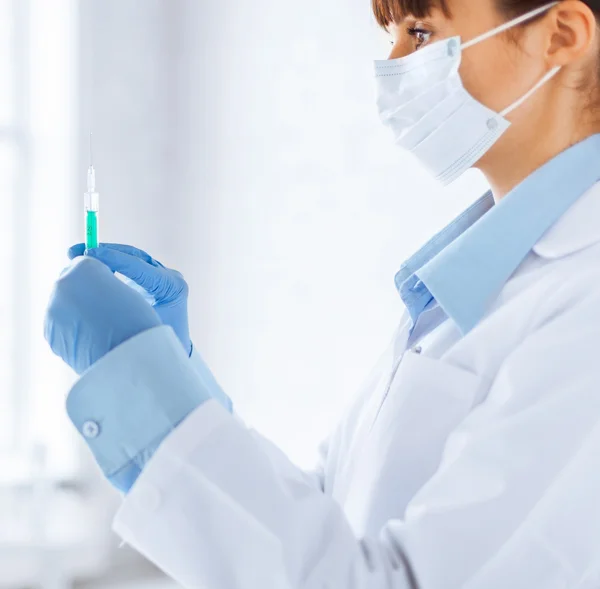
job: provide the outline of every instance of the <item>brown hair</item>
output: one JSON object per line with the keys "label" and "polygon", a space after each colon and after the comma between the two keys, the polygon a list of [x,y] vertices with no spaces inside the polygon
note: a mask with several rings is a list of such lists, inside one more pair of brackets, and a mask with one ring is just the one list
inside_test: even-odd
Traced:
{"label": "brown hair", "polygon": [[[378,23],[384,28],[395,22],[401,21],[404,16],[409,14],[419,19],[428,16],[433,8],[440,8],[448,17],[450,14],[446,0],[372,0],[373,11]],[[510,17],[516,17],[548,4],[548,0],[496,0],[499,9]],[[581,0],[594,11],[600,23],[600,0]]]}
{"label": "brown hair", "polygon": [[373,11],[376,19],[380,26],[384,28],[388,27],[391,23],[400,21],[404,16],[409,14],[419,18],[423,18],[429,15],[434,6],[442,9],[446,15],[450,16],[445,0],[372,0]]}

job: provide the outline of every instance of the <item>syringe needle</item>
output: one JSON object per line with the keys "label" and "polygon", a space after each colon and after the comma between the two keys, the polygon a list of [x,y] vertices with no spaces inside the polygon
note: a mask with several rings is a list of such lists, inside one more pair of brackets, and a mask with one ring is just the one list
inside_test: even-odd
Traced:
{"label": "syringe needle", "polygon": [[90,132],[89,143],[89,148],[90,164],[90,168],[93,167],[92,148],[92,132]]}

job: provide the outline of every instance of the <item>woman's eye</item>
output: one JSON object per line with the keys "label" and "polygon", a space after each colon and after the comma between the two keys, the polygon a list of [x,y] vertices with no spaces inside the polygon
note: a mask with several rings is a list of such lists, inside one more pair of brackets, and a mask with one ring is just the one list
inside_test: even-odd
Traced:
{"label": "woman's eye", "polygon": [[408,34],[416,39],[416,49],[419,49],[428,42],[432,34],[431,32],[423,29],[417,28],[408,28]]}

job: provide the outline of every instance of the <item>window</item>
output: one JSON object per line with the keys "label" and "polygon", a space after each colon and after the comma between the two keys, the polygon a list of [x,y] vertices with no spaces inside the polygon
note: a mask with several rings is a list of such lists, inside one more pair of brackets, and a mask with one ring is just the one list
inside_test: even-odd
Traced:
{"label": "window", "polygon": [[21,123],[21,114],[16,107],[20,97],[16,96],[22,91],[16,74],[19,69],[16,42],[17,33],[16,8],[10,0],[0,0],[0,76],[3,82],[0,86],[0,191],[2,215],[0,222],[0,258],[4,277],[0,310],[0,320],[3,327],[0,337],[0,377],[3,393],[0,397],[0,448],[7,449],[15,443],[16,425],[13,413],[16,400],[14,394],[16,377],[12,349],[14,344],[16,328],[12,312],[14,305],[14,289],[9,286],[13,280],[15,272],[15,233],[14,229],[15,203],[18,187],[18,170],[24,166],[24,129]]}
{"label": "window", "polygon": [[2,274],[0,290],[0,481],[28,477],[34,448],[45,447],[48,466],[54,474],[73,472],[76,462],[71,430],[65,422],[63,397],[71,377],[58,360],[53,358],[43,338],[43,315],[52,284],[65,261],[64,252],[69,240],[68,231],[73,200],[73,153],[75,121],[74,86],[76,68],[74,64],[74,0],[0,0],[0,212],[0,270]]}

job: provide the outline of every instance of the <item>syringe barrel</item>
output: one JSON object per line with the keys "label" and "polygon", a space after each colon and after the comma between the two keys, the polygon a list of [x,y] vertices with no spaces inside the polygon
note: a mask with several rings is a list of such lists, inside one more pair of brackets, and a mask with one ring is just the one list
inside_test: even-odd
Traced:
{"label": "syringe barrel", "polygon": [[84,195],[84,205],[85,211],[92,211],[99,212],[99,193],[95,192],[85,192]]}
{"label": "syringe barrel", "polygon": [[95,248],[99,246],[98,224],[99,210],[99,194],[95,192],[84,193],[84,210],[85,232],[85,243],[86,249]]}

